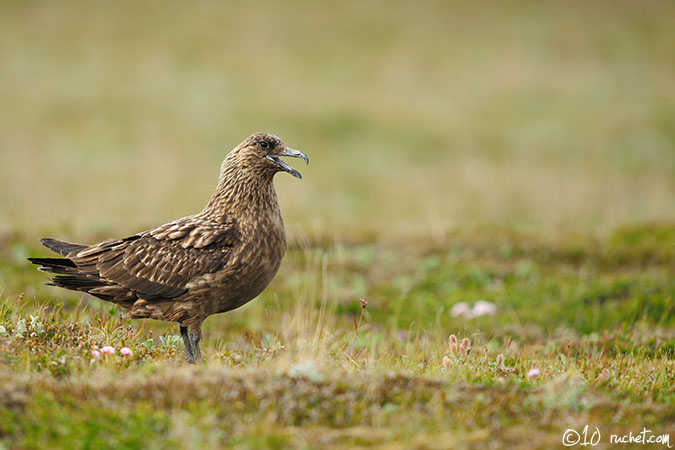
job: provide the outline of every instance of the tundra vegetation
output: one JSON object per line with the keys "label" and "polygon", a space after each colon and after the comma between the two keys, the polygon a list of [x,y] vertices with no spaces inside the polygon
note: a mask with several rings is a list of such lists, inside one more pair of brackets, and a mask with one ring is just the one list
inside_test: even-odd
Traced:
{"label": "tundra vegetation", "polygon": [[[675,440],[675,206],[675,79],[673,2],[511,2],[497,6],[470,2],[344,2],[328,11],[319,4],[262,2],[257,4],[85,3],[66,0],[57,4],[17,2],[0,5],[0,290],[0,448],[556,448],[567,429],[601,431],[601,442],[647,429]],[[230,313],[210,317],[204,324],[204,365],[188,366],[175,325],[148,320],[126,321],[115,307],[87,296],[44,286],[45,278],[25,258],[49,254],[37,241],[42,235],[85,243],[127,235],[200,210],[216,184],[218,164],[231,147],[253,131],[271,131],[311,156],[302,178],[276,177],[290,247],[275,280],[256,300]]]}

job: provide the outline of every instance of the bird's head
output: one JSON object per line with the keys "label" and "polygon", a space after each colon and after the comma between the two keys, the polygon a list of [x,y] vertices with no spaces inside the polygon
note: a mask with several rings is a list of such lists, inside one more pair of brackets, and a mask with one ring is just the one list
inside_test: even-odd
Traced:
{"label": "bird's head", "polygon": [[235,158],[239,169],[251,172],[264,177],[268,176],[271,178],[276,172],[285,171],[298,178],[302,178],[301,174],[285,162],[281,157],[294,157],[304,159],[307,164],[309,163],[309,158],[304,152],[287,147],[281,139],[274,135],[263,133],[255,133],[246,139],[234,149],[225,161],[226,164],[231,157]]}

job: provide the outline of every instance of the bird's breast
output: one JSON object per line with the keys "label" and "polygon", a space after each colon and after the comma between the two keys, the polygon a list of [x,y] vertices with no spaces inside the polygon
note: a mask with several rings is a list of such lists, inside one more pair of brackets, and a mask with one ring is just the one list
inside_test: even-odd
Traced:
{"label": "bird's breast", "polygon": [[279,213],[278,218],[258,216],[257,220],[241,220],[238,224],[240,240],[233,250],[226,268],[215,277],[219,279],[217,284],[220,288],[211,292],[213,304],[212,313],[229,311],[246,303],[261,293],[269,284],[277,272],[286,250],[286,240],[283,222]]}
{"label": "bird's breast", "polygon": [[244,266],[243,270],[250,272],[251,277],[254,273],[259,273],[262,278],[266,280],[265,287],[276,273],[286,250],[286,237],[283,222],[280,214],[270,214],[267,218],[250,221],[242,232],[242,239],[243,247],[238,262]]}

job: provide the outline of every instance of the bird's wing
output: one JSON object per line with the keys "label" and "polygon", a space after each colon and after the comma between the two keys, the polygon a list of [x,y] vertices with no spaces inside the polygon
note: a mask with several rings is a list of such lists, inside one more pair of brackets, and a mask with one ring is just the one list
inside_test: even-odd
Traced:
{"label": "bird's wing", "polygon": [[187,292],[187,283],[197,276],[218,271],[226,265],[236,238],[236,232],[233,226],[199,220],[194,217],[188,217],[121,240],[106,241],[81,251],[70,258],[82,273],[96,275],[110,284],[121,286],[135,293],[137,297],[149,300],[170,300]]}

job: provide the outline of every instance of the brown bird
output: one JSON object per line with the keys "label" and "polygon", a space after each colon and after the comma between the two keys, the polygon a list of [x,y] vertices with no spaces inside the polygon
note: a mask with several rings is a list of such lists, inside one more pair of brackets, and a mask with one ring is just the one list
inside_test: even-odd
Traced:
{"label": "brown bird", "polygon": [[223,161],[218,185],[210,200],[201,212],[119,240],[107,240],[91,246],[66,242],[48,238],[41,239],[41,244],[66,258],[28,258],[32,263],[40,265],[39,270],[56,274],[48,284],[86,293],[121,306],[126,310],[125,316],[131,318],[150,318],[179,323],[189,362],[201,361],[200,343],[202,322],[210,315],[230,311],[248,302],[262,292],[276,274],[286,249],[286,238],[282,217],[273,183],[273,176],[281,170],[299,178],[300,174],[280,158],[285,156],[302,158],[309,164],[308,156],[303,152],[288,147],[276,136],[264,133],[256,133],[246,139],[230,152]]}

